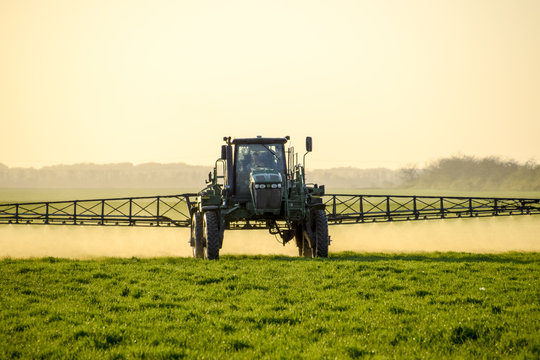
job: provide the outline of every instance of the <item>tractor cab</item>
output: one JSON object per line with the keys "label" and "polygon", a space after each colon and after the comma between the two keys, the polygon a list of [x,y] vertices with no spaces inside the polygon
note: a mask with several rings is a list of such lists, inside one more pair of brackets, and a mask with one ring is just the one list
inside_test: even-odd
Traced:
{"label": "tractor cab", "polygon": [[[233,156],[227,156],[227,184],[230,190],[233,201],[242,203],[247,202],[253,199],[257,208],[280,208],[282,190],[286,185],[286,177],[287,171],[286,166],[284,145],[287,141],[287,138],[266,138],[258,137],[256,138],[241,138],[232,140],[228,145],[229,149],[226,153]],[[268,201],[261,198],[261,194],[271,195],[272,201]]]}
{"label": "tractor cab", "polygon": [[283,144],[277,143],[256,143],[252,144],[238,144],[235,146],[234,167],[235,178],[234,193],[237,197],[249,197],[252,186],[258,188],[262,187],[264,189],[268,185],[275,188],[281,188],[284,184],[286,170],[285,165]]}

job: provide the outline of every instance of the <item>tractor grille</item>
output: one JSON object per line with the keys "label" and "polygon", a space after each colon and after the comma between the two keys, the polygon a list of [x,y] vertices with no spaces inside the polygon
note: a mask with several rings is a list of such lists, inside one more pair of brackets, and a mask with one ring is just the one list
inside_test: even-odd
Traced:
{"label": "tractor grille", "polygon": [[255,175],[252,175],[254,183],[281,183],[282,179],[280,175],[278,174],[253,174]]}
{"label": "tractor grille", "polygon": [[254,189],[254,195],[255,207],[258,209],[270,209],[274,210],[276,209],[280,209],[281,205],[282,190],[280,189],[264,188],[266,189]]}

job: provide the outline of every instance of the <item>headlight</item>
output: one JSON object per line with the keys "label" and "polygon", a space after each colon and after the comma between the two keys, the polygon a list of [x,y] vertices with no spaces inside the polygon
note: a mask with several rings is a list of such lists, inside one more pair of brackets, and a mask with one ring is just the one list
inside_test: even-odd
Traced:
{"label": "headlight", "polygon": [[278,186],[278,184],[272,184],[271,187],[272,189],[276,189]]}
{"label": "headlight", "polygon": [[259,189],[259,184],[256,184],[254,185],[255,189]]}
{"label": "headlight", "polygon": [[282,184],[280,183],[276,185],[278,186],[276,187],[281,188],[282,186]]}
{"label": "headlight", "polygon": [[267,188],[266,187],[266,185],[264,184],[260,184],[260,188],[263,189]]}

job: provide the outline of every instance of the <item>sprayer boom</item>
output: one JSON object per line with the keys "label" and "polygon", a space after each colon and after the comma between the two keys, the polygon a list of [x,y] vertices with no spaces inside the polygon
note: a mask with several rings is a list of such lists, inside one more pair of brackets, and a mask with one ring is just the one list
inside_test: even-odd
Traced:
{"label": "sprayer boom", "polygon": [[[0,204],[0,224],[78,225],[135,226],[160,227],[164,226],[191,227],[190,206],[196,202],[197,194],[187,193],[178,195],[81,200]],[[321,197],[328,220],[329,225],[342,224],[356,224],[377,222],[467,218],[475,217],[526,215],[540,214],[540,199],[528,198],[447,197],[443,196],[415,196],[348,194],[326,194]],[[268,228],[267,221],[236,221],[228,224],[230,229],[241,229]]]}

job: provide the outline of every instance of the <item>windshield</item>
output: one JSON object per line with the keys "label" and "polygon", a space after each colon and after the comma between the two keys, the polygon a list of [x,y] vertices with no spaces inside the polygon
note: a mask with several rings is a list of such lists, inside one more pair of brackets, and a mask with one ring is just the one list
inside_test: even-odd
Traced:
{"label": "windshield", "polygon": [[236,183],[235,193],[238,195],[249,195],[249,175],[253,169],[267,169],[276,170],[280,172],[283,178],[285,178],[285,161],[283,144],[238,144],[236,147],[235,159]]}

